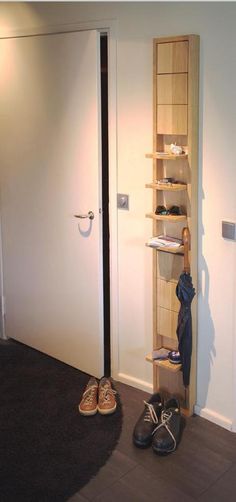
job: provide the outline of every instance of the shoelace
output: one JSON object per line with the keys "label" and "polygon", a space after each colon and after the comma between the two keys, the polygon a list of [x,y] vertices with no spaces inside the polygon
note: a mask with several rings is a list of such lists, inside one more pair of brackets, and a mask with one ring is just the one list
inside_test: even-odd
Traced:
{"label": "shoelace", "polygon": [[155,410],[152,404],[148,403],[149,402],[144,401],[144,403],[147,409],[144,417],[144,421],[149,422],[153,422],[154,424],[158,424],[158,418],[156,414]]}
{"label": "shoelace", "polygon": [[156,431],[162,427],[165,427],[168,432],[170,435],[174,443],[174,445],[172,449],[168,451],[173,452],[176,448],[176,440],[172,432],[170,431],[169,426],[168,424],[173,414],[171,410],[163,410],[161,414],[161,423],[154,429],[153,433],[154,435]]}
{"label": "shoelace", "polygon": [[91,385],[93,386],[89,386],[85,391],[83,395],[83,399],[86,405],[87,404],[91,404],[92,401],[94,397],[95,389],[97,392],[97,385]]}
{"label": "shoelace", "polygon": [[99,392],[99,399],[109,402],[111,399],[117,392],[110,387],[109,386],[105,386],[101,388]]}

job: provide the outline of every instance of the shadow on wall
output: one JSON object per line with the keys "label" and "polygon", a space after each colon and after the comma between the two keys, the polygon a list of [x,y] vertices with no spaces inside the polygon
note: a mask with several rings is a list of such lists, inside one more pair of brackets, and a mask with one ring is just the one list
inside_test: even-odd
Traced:
{"label": "shadow on wall", "polygon": [[198,279],[199,284],[198,305],[198,325],[197,358],[197,405],[201,408],[206,408],[209,384],[211,376],[211,368],[214,362],[216,356],[216,352],[214,343],[215,337],[215,330],[209,304],[209,295],[210,281],[207,263],[203,254],[203,239],[204,235],[203,216],[203,203],[205,196],[203,189],[203,135],[204,113],[203,105],[204,101],[204,52],[202,40],[200,42],[200,77],[199,88],[200,92],[199,99],[199,185],[198,208],[198,266],[199,270]]}
{"label": "shadow on wall", "polygon": [[202,315],[199,315],[198,330],[198,357],[197,380],[197,403],[202,409],[206,406],[209,384],[211,376],[211,368],[213,364],[216,353],[214,342],[215,336],[215,330],[209,305],[209,286],[210,284],[208,267],[202,252],[202,238],[204,234],[204,229],[200,221],[199,229],[201,233],[199,239],[201,243],[200,247],[201,253],[199,253],[200,282],[199,307],[198,312]]}

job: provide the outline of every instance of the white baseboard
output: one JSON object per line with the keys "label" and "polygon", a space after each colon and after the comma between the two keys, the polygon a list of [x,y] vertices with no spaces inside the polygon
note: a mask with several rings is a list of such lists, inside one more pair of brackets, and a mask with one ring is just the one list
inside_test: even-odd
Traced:
{"label": "white baseboard", "polygon": [[203,418],[204,418],[230,431],[233,431],[233,424],[231,420],[226,417],[215,412],[214,411],[207,408],[201,408],[200,406],[196,405],[195,404],[194,411],[195,413]]}
{"label": "white baseboard", "polygon": [[[203,408],[198,405],[195,405],[194,410],[195,413],[203,418],[208,420],[232,432],[236,432],[236,425],[234,428],[233,425],[234,425],[232,421],[226,417],[211,410],[207,408]],[[153,393],[153,386],[152,384],[124,373],[118,373],[115,378],[119,381],[123,383],[151,394]]]}
{"label": "white baseboard", "polygon": [[153,386],[152,384],[142,380],[123,373],[118,373],[116,377],[117,380],[123,383],[149,393],[152,394],[153,392]]}

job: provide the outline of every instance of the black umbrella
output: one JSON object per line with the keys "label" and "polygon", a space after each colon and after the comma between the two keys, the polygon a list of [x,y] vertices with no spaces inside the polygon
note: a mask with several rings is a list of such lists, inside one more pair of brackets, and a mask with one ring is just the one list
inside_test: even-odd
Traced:
{"label": "black umbrella", "polygon": [[195,294],[195,290],[192,283],[192,278],[190,274],[190,269],[188,257],[189,243],[189,231],[185,228],[183,232],[184,250],[184,270],[181,274],[176,288],[176,294],[181,304],[178,316],[178,323],[176,332],[178,339],[178,350],[180,354],[183,376],[183,383],[186,388],[189,384],[191,363],[192,345],[192,327],[191,304]]}

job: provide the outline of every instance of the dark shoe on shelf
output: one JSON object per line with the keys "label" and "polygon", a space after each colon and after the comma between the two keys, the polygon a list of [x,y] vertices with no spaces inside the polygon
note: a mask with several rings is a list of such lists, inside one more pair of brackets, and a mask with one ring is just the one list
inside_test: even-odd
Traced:
{"label": "dark shoe on shelf", "polygon": [[173,364],[181,364],[181,359],[180,352],[178,351],[174,351],[174,350],[169,352],[168,357],[169,361]]}
{"label": "dark shoe on shelf", "polygon": [[175,397],[166,402],[166,404],[162,411],[161,415],[160,422],[155,429],[153,436],[152,447],[154,451],[159,454],[166,454],[175,451],[179,441],[180,435],[180,422],[181,424],[180,406],[178,401]]}
{"label": "dark shoe on shelf", "polygon": [[144,401],[145,407],[135,426],[133,433],[133,441],[136,446],[141,448],[145,448],[151,445],[153,432],[159,422],[163,405],[161,397],[159,393],[154,393],[151,397],[148,402]]}

